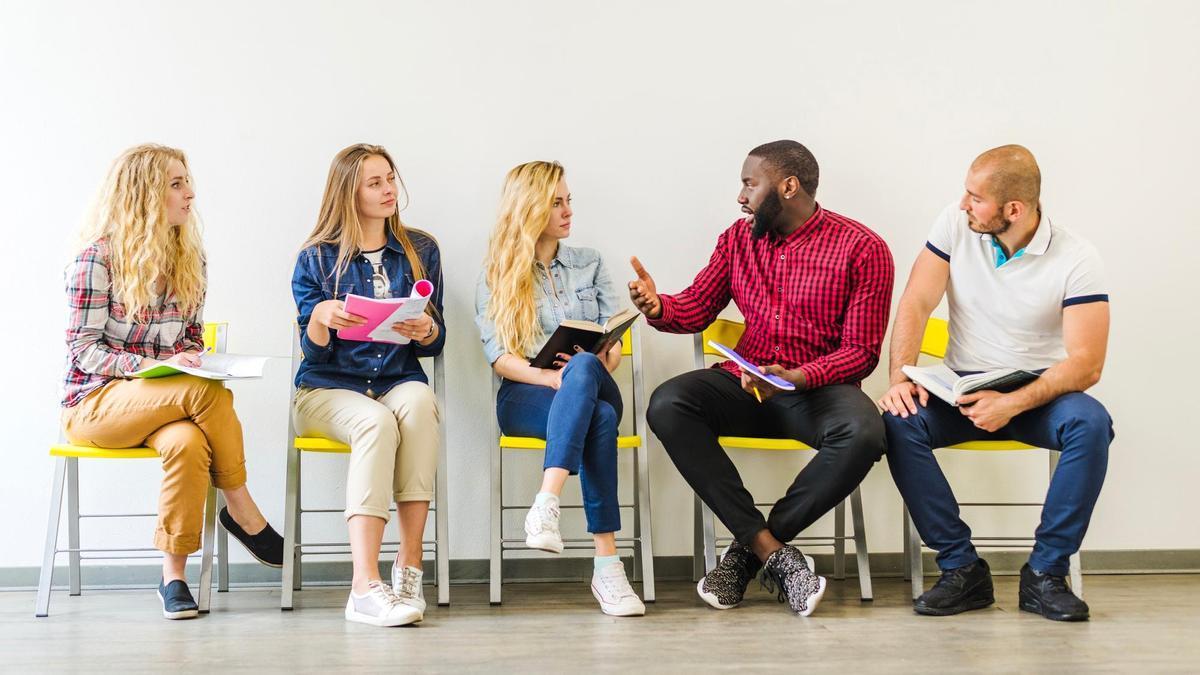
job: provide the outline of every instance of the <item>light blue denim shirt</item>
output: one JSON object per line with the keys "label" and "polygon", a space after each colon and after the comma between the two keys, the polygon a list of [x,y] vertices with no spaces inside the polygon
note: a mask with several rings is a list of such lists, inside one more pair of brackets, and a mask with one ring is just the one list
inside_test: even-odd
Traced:
{"label": "light blue denim shirt", "polygon": [[[542,333],[525,356],[532,359],[545,344],[549,337],[563,320],[585,320],[603,324],[618,310],[618,300],[611,278],[599,253],[595,249],[560,245],[548,269],[539,262],[535,262],[535,288],[537,315]],[[480,331],[485,354],[490,365],[506,353],[498,338],[494,325],[486,316],[491,296],[485,273],[481,271],[476,290],[476,323]]]}

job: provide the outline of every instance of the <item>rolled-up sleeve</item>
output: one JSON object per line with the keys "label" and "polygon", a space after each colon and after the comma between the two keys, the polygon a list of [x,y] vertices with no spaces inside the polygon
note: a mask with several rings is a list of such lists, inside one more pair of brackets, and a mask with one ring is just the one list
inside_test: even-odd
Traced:
{"label": "rolled-up sleeve", "polygon": [[494,365],[497,360],[506,353],[500,342],[493,322],[487,317],[488,309],[491,298],[491,292],[486,279],[486,271],[480,273],[477,284],[475,300],[476,310],[475,321],[479,330],[485,356],[488,361],[489,365]]}

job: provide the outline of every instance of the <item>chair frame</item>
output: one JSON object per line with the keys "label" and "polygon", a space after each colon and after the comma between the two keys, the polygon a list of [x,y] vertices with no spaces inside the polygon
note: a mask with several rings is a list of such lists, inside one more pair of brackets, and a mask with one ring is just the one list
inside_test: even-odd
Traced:
{"label": "chair frame", "polygon": [[[652,539],[652,514],[649,484],[648,435],[646,424],[640,320],[631,326],[621,353],[632,357],[633,436],[619,436],[618,449],[634,449],[633,486],[633,504],[621,504],[620,508],[633,510],[633,532],[631,537],[617,537],[617,550],[632,550],[635,572],[640,571],[644,602],[655,602],[654,565]],[[506,550],[526,550],[523,538],[504,538],[503,515],[505,511],[530,509],[530,504],[503,504],[503,458],[506,450],[545,450],[545,441],[540,439],[502,436],[495,411],[500,378],[492,374],[492,407],[491,414],[493,435],[497,440],[491,447],[491,482],[489,576],[489,600],[492,605],[502,604],[503,556]],[[564,549],[587,549],[593,547],[592,538],[564,539]],[[562,505],[562,509],[582,509],[581,505]]]}
{"label": "chair frame", "polygon": [[[156,451],[147,447],[110,449],[68,444],[60,431],[60,442],[49,449],[54,461],[46,535],[35,603],[35,617],[48,617],[55,563],[58,553],[68,553],[69,596],[80,596],[82,592],[81,575],[82,559],[116,560],[161,558],[161,552],[152,547],[112,548],[81,548],[80,527],[83,518],[134,518],[157,517],[157,513],[140,513],[90,514],[81,512],[79,488],[79,459],[140,459],[161,458]],[[199,613],[209,613],[213,570],[214,544],[216,549],[218,592],[228,591],[229,578],[227,531],[217,523],[216,513],[224,506],[223,495],[210,484],[206,496],[201,552],[188,557],[201,557],[201,569],[197,602]],[[205,323],[205,342],[213,352],[222,353],[226,352],[228,323]],[[58,544],[64,494],[67,501],[68,547],[60,548]],[[118,556],[84,556],[92,553],[122,553]]]}
{"label": "chair frame", "polygon": [[[873,601],[873,588],[870,567],[870,562],[860,488],[856,486],[848,498],[834,508],[834,535],[795,537],[792,542],[803,542],[811,546],[833,547],[834,557],[833,579],[845,580],[846,540],[854,540],[861,601],[868,602]],[[717,538],[714,513],[698,496],[694,496],[693,569],[694,580],[699,580],[716,566],[718,546],[732,542],[732,538]],[[721,436],[718,440],[723,449],[784,450],[817,450],[796,440],[766,439]],[[713,354],[707,347],[707,336],[711,330],[723,333],[741,332],[737,328],[745,329],[743,323],[719,318],[709,329],[694,335],[694,359],[697,370],[707,368],[706,356]],[[848,500],[851,506],[854,532],[849,537],[845,532],[845,505]],[[755,503],[756,507],[771,506],[773,503]]]}
{"label": "chair frame", "polygon": [[[923,543],[905,503],[903,507],[904,579],[911,581],[912,598],[916,599],[924,592]],[[985,440],[966,442],[949,446],[942,449],[984,452],[1046,450],[1048,457],[1048,478],[1052,480],[1059,458],[1059,450],[1037,447],[1010,440]],[[938,318],[930,318],[927,322],[920,353],[938,359],[944,358],[948,339],[948,321]],[[1018,542],[1035,542],[1035,537],[973,537],[972,542],[974,546],[982,548],[1010,548]],[[1072,590],[1082,599],[1083,585],[1080,551],[1071,555],[1069,572]],[[1044,507],[1044,502],[958,502],[959,506],[976,507],[997,506]]]}
{"label": "chair frame", "polygon": [[[295,377],[301,358],[298,329],[293,338],[291,377],[291,394],[289,398],[285,500],[284,563],[281,581],[281,610],[289,611],[295,608],[293,592],[302,589],[302,558],[306,555],[325,555],[346,554],[350,543],[302,543],[302,516],[307,513],[343,513],[344,509],[304,508],[302,502],[302,458],[305,451],[350,455],[350,447],[338,442],[316,437],[300,437],[296,435],[292,408],[295,394]],[[432,384],[441,416],[438,467],[435,480],[435,494],[429,510],[434,514],[434,538],[422,540],[422,552],[434,554],[437,601],[438,606],[450,606],[450,592],[448,506],[448,462],[446,438],[446,394],[444,353],[433,357]],[[397,553],[399,541],[383,541],[380,555]]]}

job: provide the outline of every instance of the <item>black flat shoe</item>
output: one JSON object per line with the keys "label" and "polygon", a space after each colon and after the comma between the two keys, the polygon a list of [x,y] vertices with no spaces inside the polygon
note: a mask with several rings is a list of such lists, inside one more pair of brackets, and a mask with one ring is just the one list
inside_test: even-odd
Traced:
{"label": "black flat shoe", "polygon": [[265,565],[276,568],[283,568],[284,543],[283,538],[268,524],[258,534],[250,535],[243,530],[229,513],[227,508],[222,508],[219,514],[219,519],[223,527],[238,540],[257,561]]}
{"label": "black flat shoe", "polygon": [[164,585],[161,579],[156,593],[162,604],[164,618],[171,619],[190,619],[198,616],[198,606],[190,592],[185,581],[181,580],[175,580]]}

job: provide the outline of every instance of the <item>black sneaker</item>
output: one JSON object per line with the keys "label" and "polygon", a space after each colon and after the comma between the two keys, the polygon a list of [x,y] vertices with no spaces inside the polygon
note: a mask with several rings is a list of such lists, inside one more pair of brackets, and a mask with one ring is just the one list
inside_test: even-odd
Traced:
{"label": "black sneaker", "polygon": [[220,521],[223,527],[238,540],[257,561],[265,565],[276,568],[283,568],[284,540],[268,523],[263,530],[253,535],[246,533],[229,513],[227,508],[222,508],[219,514]]}
{"label": "black sneaker", "polygon": [[779,602],[787,601],[791,610],[801,616],[807,617],[813,612],[823,596],[826,589],[826,578],[815,575],[805,557],[796,547],[785,545],[769,556],[763,568],[763,586],[770,592],[778,592],[777,598]]}
{"label": "black sneaker", "polygon": [[1089,606],[1069,589],[1063,576],[1053,575],[1035,571],[1027,562],[1020,571],[1019,606],[1021,610],[1039,614],[1049,619],[1057,621],[1084,621],[1089,619]]}
{"label": "black sneaker", "polygon": [[745,592],[750,582],[762,567],[762,563],[749,547],[734,540],[723,552],[717,565],[697,583],[697,591],[701,599],[716,609],[729,609],[735,607],[743,600]]}
{"label": "black sneaker", "polygon": [[985,560],[979,559],[968,565],[944,571],[936,584],[913,602],[914,611],[919,614],[934,616],[946,616],[986,607],[994,604],[994,590],[989,567]]}
{"label": "black sneaker", "polygon": [[164,585],[161,579],[156,593],[162,604],[164,617],[168,619],[186,619],[198,617],[198,607],[185,581],[181,580],[174,580]]}

